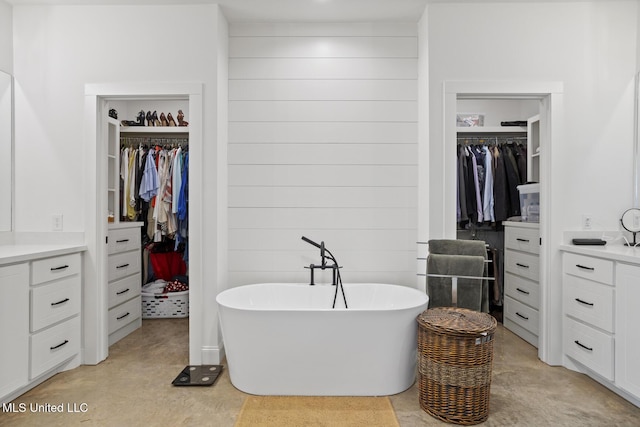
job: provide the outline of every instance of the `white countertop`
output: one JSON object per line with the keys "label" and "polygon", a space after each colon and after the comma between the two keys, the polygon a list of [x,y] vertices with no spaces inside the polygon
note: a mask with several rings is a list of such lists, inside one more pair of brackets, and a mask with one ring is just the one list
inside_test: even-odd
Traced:
{"label": "white countertop", "polygon": [[573,253],[591,256],[636,264],[640,264],[640,246],[636,247],[629,247],[619,243],[614,243],[601,246],[585,246],[566,244],[559,246],[560,250]]}
{"label": "white countertop", "polygon": [[14,244],[0,245],[0,265],[3,265],[27,261],[35,259],[80,252],[88,249],[85,244],[61,244],[49,243],[47,244]]}
{"label": "white countertop", "polygon": [[532,222],[516,221],[512,220],[510,221],[503,221],[502,225],[507,226],[526,228],[535,229],[539,229],[539,223]]}

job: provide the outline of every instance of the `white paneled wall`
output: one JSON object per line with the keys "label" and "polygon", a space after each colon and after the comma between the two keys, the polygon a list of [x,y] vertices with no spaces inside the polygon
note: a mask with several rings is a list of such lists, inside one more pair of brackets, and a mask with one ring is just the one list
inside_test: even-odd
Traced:
{"label": "white paneled wall", "polygon": [[[302,234],[317,242],[324,241],[343,266],[344,282],[376,281],[414,286],[415,280],[415,247],[417,223],[417,64],[418,60],[417,29],[415,24],[238,24],[230,24],[229,54],[229,276],[232,286],[251,283],[281,281],[307,282],[309,273],[303,266],[319,262],[319,251],[301,240]],[[330,272],[318,275],[320,281],[330,281]]]}

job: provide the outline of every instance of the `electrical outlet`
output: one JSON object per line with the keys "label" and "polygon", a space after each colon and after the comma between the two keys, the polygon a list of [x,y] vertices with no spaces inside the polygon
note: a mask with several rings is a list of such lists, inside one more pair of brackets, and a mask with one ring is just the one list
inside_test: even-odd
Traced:
{"label": "electrical outlet", "polygon": [[53,214],[52,217],[52,231],[62,231],[63,229],[63,215],[61,214]]}
{"label": "electrical outlet", "polygon": [[592,216],[589,214],[583,214],[582,217],[582,228],[586,230],[591,229],[592,227]]}

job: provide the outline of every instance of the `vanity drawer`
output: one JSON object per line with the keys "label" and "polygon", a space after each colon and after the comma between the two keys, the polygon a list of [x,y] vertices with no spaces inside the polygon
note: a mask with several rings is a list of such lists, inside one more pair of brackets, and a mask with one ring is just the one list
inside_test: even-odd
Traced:
{"label": "vanity drawer", "polygon": [[539,259],[538,255],[517,252],[510,250],[506,250],[505,255],[504,268],[505,272],[509,272],[529,279],[538,282],[539,280]]}
{"label": "vanity drawer", "polygon": [[31,284],[34,285],[50,281],[80,273],[81,269],[81,254],[71,254],[69,255],[60,256],[37,260],[31,263]]}
{"label": "vanity drawer", "polygon": [[582,255],[570,253],[565,253],[563,257],[563,270],[565,273],[610,285],[613,285],[613,261]]}
{"label": "vanity drawer", "polygon": [[108,307],[111,308],[124,302],[136,296],[140,295],[141,291],[141,278],[139,274],[136,274],[117,281],[109,283],[108,288]]}
{"label": "vanity drawer", "polygon": [[505,227],[505,248],[536,254],[539,254],[540,248],[540,244],[539,229],[535,228],[534,229],[528,228]]}
{"label": "vanity drawer", "polygon": [[108,333],[110,334],[125,326],[135,320],[141,317],[141,296],[139,296],[109,310],[108,315]]}
{"label": "vanity drawer", "polygon": [[513,299],[508,296],[505,296],[504,313],[505,317],[508,317],[509,319],[523,328],[537,336],[539,329],[539,315],[538,310],[532,308],[525,305],[520,302]]}
{"label": "vanity drawer", "polygon": [[108,254],[113,254],[135,250],[141,248],[141,231],[139,226],[134,228],[114,229],[109,231],[108,240]]}
{"label": "vanity drawer", "polygon": [[595,372],[609,380],[614,380],[614,340],[612,336],[580,323],[566,316],[565,321],[565,339],[564,346],[566,355],[579,362]]}
{"label": "vanity drawer", "polygon": [[538,283],[512,274],[507,272],[504,279],[505,287],[505,294],[535,309],[539,309],[539,285]]}
{"label": "vanity drawer", "polygon": [[79,313],[81,305],[81,289],[79,276],[72,276],[53,283],[37,287],[31,289],[31,332],[36,331]]}
{"label": "vanity drawer", "polygon": [[60,364],[79,353],[80,349],[80,316],[75,317],[44,331],[34,334],[30,337],[31,349],[31,368],[30,379],[33,379]]}
{"label": "vanity drawer", "polygon": [[110,282],[140,272],[141,256],[139,251],[134,251],[128,252],[108,256],[108,276]]}
{"label": "vanity drawer", "polygon": [[609,332],[614,332],[614,288],[606,285],[594,282],[574,276],[564,274],[564,309],[566,314]]}

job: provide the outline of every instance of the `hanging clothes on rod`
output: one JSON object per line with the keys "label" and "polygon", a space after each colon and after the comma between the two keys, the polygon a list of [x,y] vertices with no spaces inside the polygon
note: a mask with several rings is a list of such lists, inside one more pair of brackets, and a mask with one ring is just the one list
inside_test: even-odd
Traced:
{"label": "hanging clothes on rod", "polygon": [[461,228],[465,228],[470,224],[494,224],[505,220],[512,216],[520,216],[520,204],[517,186],[526,183],[527,170],[526,137],[512,136],[467,136],[458,138],[457,153],[457,220]]}
{"label": "hanging clothes on rod", "polygon": [[179,138],[121,137],[121,158],[120,179],[121,183],[122,219],[130,221],[143,221],[146,239],[142,240],[159,242],[169,238],[176,241],[176,245],[185,242],[188,235],[187,194],[188,178],[188,138]]}

